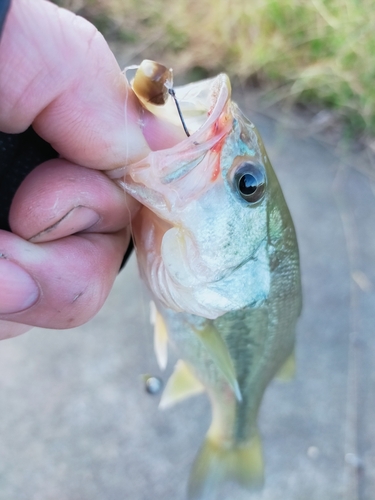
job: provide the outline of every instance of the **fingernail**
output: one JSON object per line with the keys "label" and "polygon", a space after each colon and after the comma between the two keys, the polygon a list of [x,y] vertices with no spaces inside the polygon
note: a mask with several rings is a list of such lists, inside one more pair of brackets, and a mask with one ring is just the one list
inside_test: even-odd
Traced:
{"label": "fingernail", "polygon": [[67,236],[88,229],[99,221],[100,217],[98,213],[87,207],[80,206],[74,208],[65,215],[57,222],[29,239],[29,241],[34,243],[41,242],[46,242]]}
{"label": "fingernail", "polygon": [[37,285],[30,275],[23,269],[13,262],[3,258],[0,258],[0,314],[9,314],[25,310],[34,304],[37,300],[39,296],[39,289]]}

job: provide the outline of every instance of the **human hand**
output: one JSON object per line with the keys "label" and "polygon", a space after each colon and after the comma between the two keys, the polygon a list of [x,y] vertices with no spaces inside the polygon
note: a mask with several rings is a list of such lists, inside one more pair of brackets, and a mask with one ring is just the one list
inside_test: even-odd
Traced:
{"label": "human hand", "polygon": [[168,147],[168,130],[159,126],[154,117],[142,114],[143,132],[140,127],[139,105],[106,42],[93,26],[83,19],[44,0],[13,0],[5,25],[0,44],[0,131],[19,134],[30,126],[60,154],[61,158],[47,161],[36,168],[24,181],[13,199],[9,220],[12,233],[0,229],[0,339],[18,335],[33,326],[53,328],[68,328],[84,323],[98,311],[110,291],[130,239],[129,222],[139,206],[101,171],[116,168],[146,156],[150,149],[144,137],[152,137],[153,147]]}

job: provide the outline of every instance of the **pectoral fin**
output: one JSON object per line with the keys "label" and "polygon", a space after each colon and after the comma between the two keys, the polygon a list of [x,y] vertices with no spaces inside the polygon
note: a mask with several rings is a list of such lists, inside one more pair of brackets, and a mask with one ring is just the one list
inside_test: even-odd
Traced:
{"label": "pectoral fin", "polygon": [[167,365],[168,355],[168,338],[167,329],[163,318],[156,308],[155,303],[151,301],[150,304],[150,321],[154,326],[154,350],[157,361],[159,366],[161,370],[165,369]]}
{"label": "pectoral fin", "polygon": [[250,489],[257,489],[262,486],[264,478],[264,471],[261,442],[258,432],[249,442],[231,447],[222,443],[213,441],[207,437],[193,465],[189,480],[188,495],[188,500],[205,500],[214,496],[215,490],[220,483],[229,480],[235,481],[244,487]]}
{"label": "pectoral fin", "polygon": [[171,406],[180,401],[191,396],[198,394],[204,391],[204,387],[200,381],[196,378],[184,361],[179,360],[176,364],[174,371],[168,381],[163,392],[159,406],[159,408],[164,409]]}
{"label": "pectoral fin", "polygon": [[238,382],[236,376],[235,369],[227,347],[224,341],[219,333],[213,325],[210,323],[203,329],[196,329],[194,330],[211,356],[215,364],[224,376],[232,389],[238,401],[242,401],[242,398]]}
{"label": "pectoral fin", "polygon": [[296,367],[295,352],[293,351],[282,366],[278,372],[276,376],[277,379],[284,382],[288,382],[294,378],[295,376],[296,371]]}

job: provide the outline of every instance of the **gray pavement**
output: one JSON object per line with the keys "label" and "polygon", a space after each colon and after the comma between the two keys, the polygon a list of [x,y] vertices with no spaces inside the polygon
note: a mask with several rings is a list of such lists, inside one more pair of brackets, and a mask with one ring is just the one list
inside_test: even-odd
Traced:
{"label": "gray pavement", "polygon": [[[237,94],[237,101],[259,128],[282,186],[296,225],[300,247],[304,296],[304,311],[298,326],[297,375],[292,382],[285,384],[275,381],[267,391],[259,419],[264,445],[267,483],[261,492],[249,493],[230,485],[223,489],[219,500],[373,500],[375,496],[375,343],[373,339],[375,302],[374,171],[367,170],[369,163],[364,155],[334,149],[306,135],[310,125],[295,117],[288,117],[293,128],[285,127],[284,118],[274,120],[255,112],[254,97]],[[158,411],[158,396],[150,396],[143,389],[142,374],[149,373],[161,376],[153,354],[151,328],[148,321],[147,295],[140,284],[134,258],[118,278],[110,296],[100,313],[87,325],[68,331],[34,330],[21,337],[0,343],[0,500],[183,500],[190,466],[209,424],[210,410],[204,395],[194,398],[166,411]]]}

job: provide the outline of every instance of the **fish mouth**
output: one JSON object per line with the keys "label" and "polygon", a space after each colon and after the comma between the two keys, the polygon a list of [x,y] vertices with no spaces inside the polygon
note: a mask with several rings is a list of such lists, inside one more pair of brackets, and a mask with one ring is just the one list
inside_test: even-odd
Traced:
{"label": "fish mouth", "polygon": [[[156,151],[151,151],[147,157],[135,163],[129,164],[114,170],[105,172],[108,176],[118,182],[125,190],[139,201],[147,206],[148,197],[143,188],[147,187],[155,192],[159,183],[168,184],[185,176],[201,162],[207,152],[215,147],[215,146],[231,128],[232,119],[231,106],[231,86],[229,77],[223,73],[213,78],[184,85],[174,89],[185,124],[190,134],[177,142],[174,146]],[[183,126],[172,97],[164,105],[158,107],[158,114],[168,125],[172,123],[183,130]],[[159,182],[155,183],[156,177]]]}

